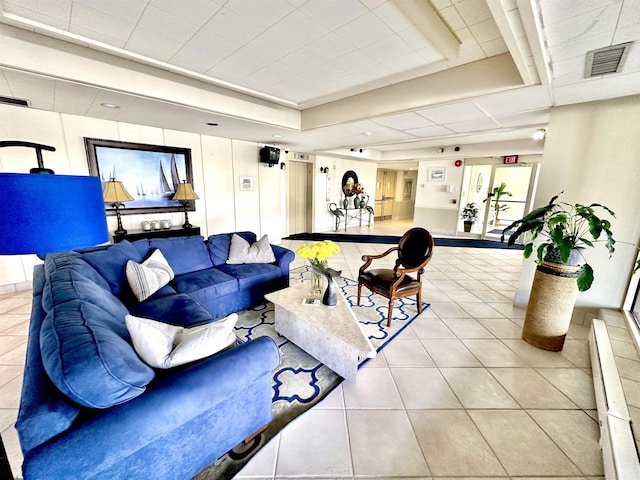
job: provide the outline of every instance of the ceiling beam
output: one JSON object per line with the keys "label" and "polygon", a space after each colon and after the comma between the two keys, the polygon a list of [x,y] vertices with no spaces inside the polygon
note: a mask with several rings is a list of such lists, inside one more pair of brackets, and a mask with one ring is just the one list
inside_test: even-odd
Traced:
{"label": "ceiling beam", "polygon": [[394,4],[403,12],[405,16],[413,22],[423,34],[447,59],[452,60],[457,59],[461,42],[455,34],[442,19],[432,6],[430,2],[425,0],[394,0]]}

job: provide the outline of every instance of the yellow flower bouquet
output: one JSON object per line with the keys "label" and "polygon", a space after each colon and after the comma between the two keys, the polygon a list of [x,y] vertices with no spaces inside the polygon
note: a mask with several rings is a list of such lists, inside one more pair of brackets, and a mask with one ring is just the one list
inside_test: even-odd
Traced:
{"label": "yellow flower bouquet", "polygon": [[328,240],[314,243],[309,246],[305,245],[300,246],[296,251],[296,254],[303,258],[308,259],[312,266],[321,269],[326,269],[328,265],[327,261],[333,254],[340,253],[340,247],[332,241]]}
{"label": "yellow flower bouquet", "polygon": [[336,305],[336,296],[335,285],[331,277],[339,277],[342,272],[328,268],[328,258],[341,251],[338,245],[328,239],[323,241],[314,243],[309,246],[303,245],[296,250],[296,254],[310,261],[312,274],[311,283],[311,298],[318,298],[322,293],[322,276],[324,275],[327,279],[327,288],[322,299],[322,303],[326,305]]}

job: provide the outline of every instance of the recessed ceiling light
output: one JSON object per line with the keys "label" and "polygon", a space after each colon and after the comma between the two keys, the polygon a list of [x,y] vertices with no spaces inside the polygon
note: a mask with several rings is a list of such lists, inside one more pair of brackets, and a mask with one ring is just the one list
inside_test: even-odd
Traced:
{"label": "recessed ceiling light", "polygon": [[544,129],[538,129],[535,133],[534,131],[533,138],[536,140],[542,140],[545,138],[546,134],[546,130]]}
{"label": "recessed ceiling light", "polygon": [[365,134],[363,135],[368,136],[372,136],[373,134],[373,132],[369,131],[363,133]]}
{"label": "recessed ceiling light", "polygon": [[283,138],[283,135],[277,134],[273,134],[272,137],[275,138]]}
{"label": "recessed ceiling light", "polygon": [[111,103],[101,103],[100,105],[105,108],[114,109],[119,109],[120,107],[119,105]]}
{"label": "recessed ceiling light", "polygon": [[218,123],[212,122],[207,122],[206,125],[213,126],[218,126]]}

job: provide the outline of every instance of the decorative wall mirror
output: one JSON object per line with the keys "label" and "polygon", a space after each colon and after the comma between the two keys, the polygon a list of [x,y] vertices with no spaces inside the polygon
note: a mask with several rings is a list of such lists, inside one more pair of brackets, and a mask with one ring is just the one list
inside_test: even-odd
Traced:
{"label": "decorative wall mirror", "polygon": [[343,175],[342,182],[342,189],[345,196],[349,197],[355,194],[353,186],[358,183],[358,178],[357,174],[353,171],[349,170]]}

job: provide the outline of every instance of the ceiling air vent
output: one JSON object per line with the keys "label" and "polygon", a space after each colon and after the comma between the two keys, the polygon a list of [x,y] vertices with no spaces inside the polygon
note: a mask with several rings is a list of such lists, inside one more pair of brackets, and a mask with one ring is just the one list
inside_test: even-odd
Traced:
{"label": "ceiling air vent", "polygon": [[616,73],[620,72],[628,54],[632,42],[626,43],[594,50],[587,53],[587,58],[585,74],[585,78],[595,77],[608,74]]}
{"label": "ceiling air vent", "polygon": [[28,107],[30,106],[30,102],[27,100],[15,98],[0,96],[0,104],[5,104],[21,106]]}

